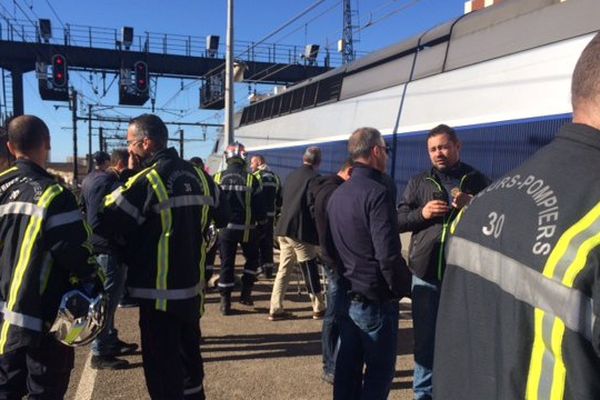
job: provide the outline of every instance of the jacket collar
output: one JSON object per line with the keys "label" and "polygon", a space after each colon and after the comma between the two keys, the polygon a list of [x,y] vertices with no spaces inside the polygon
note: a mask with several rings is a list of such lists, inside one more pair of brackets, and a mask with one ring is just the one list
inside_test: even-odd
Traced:
{"label": "jacket collar", "polygon": [[152,165],[161,160],[168,159],[175,159],[179,157],[177,151],[172,147],[168,148],[166,148],[159,151],[154,154],[151,158],[146,161],[144,161],[144,167],[148,167]]}
{"label": "jacket collar", "polygon": [[600,131],[590,126],[582,124],[574,123],[568,123],[562,127],[557,136],[557,137],[577,142],[600,149]]}
{"label": "jacket collar", "polygon": [[30,160],[24,159],[17,159],[15,164],[19,169],[21,171],[26,175],[39,175],[53,179],[55,178],[50,174],[47,171],[37,164]]}
{"label": "jacket collar", "polygon": [[353,166],[354,168],[352,173],[352,177],[357,176],[365,177],[379,181],[381,181],[383,176],[382,172],[371,167],[365,164],[358,162],[354,162]]}

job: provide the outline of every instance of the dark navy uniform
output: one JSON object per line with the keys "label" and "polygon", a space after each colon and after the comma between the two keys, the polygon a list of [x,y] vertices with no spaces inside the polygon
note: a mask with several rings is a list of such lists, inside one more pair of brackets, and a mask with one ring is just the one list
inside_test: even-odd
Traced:
{"label": "dark navy uniform", "polygon": [[96,265],[92,258],[88,230],[84,223],[73,194],[56,182],[53,177],[38,165],[28,160],[17,160],[15,166],[0,174],[0,374],[0,398],[20,398],[28,393],[34,398],[62,398],[67,389],[70,372],[73,366],[73,349],[60,343],[47,333],[56,316],[62,295],[74,287],[70,284],[91,277],[96,274]]}
{"label": "dark navy uniform", "polygon": [[442,287],[434,361],[434,397],[448,400],[561,399],[599,399],[600,393],[600,239],[600,131],[585,125],[566,124],[550,144],[539,151],[528,161],[495,182],[477,196],[451,229],[453,233],[447,248],[447,268]]}
{"label": "dark navy uniform", "polygon": [[206,249],[204,233],[211,218],[219,219],[218,190],[211,178],[202,170],[181,159],[173,148],[158,151],[147,163],[148,167],[128,180],[126,184],[106,197],[101,226],[107,237],[121,238],[126,245],[124,253],[128,266],[128,288],[130,296],[140,300],[140,324],[144,370],[149,391],[152,398],[161,399],[203,399],[204,395],[202,384],[203,369],[199,346],[199,318],[203,310]]}
{"label": "dark navy uniform", "polygon": [[252,305],[251,291],[256,279],[258,264],[258,236],[256,228],[258,222],[264,223],[265,218],[264,203],[260,183],[254,175],[247,171],[245,161],[241,158],[236,157],[228,159],[227,169],[215,174],[215,180],[223,193],[223,198],[229,207],[230,214],[227,225],[219,231],[219,246],[221,262],[220,278],[218,286],[222,296],[221,312],[225,315],[230,313],[230,296],[235,284],[234,277],[235,258],[238,244],[242,247],[242,251],[246,260],[243,271],[241,300],[244,304]]}
{"label": "dark navy uniform", "polygon": [[266,277],[270,279],[272,276],[274,267],[273,260],[273,252],[274,224],[275,218],[281,207],[282,202],[281,193],[281,184],[280,179],[275,173],[268,169],[260,169],[253,173],[258,179],[261,184],[263,193],[263,200],[265,204],[266,222],[258,226],[259,234],[259,265]]}

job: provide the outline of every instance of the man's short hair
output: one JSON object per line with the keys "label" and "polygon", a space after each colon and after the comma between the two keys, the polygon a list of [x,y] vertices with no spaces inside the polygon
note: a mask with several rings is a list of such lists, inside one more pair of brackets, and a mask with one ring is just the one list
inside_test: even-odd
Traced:
{"label": "man's short hair", "polygon": [[571,98],[573,109],[576,109],[582,102],[595,101],[599,98],[600,92],[600,34],[597,34],[585,48],[581,54],[573,72],[571,90]]}
{"label": "man's short hair", "polygon": [[312,166],[319,165],[321,162],[322,157],[320,148],[319,148],[315,146],[311,146],[306,149],[304,154],[303,157],[303,161],[304,163]]}
{"label": "man's short hair", "polygon": [[153,114],[143,114],[132,119],[129,123],[136,126],[136,139],[140,140],[146,137],[152,140],[161,148],[166,147],[168,139],[168,130],[161,118]]}
{"label": "man's short hair", "polygon": [[38,117],[31,115],[22,115],[12,119],[7,126],[8,140],[16,150],[26,153],[44,146],[49,141],[49,131],[47,125]]}
{"label": "man's short hair", "polygon": [[442,134],[447,134],[452,142],[456,143],[460,142],[459,141],[458,137],[454,129],[444,124],[440,124],[429,131],[427,138],[428,141],[431,137],[433,137]]}
{"label": "man's short hair", "polygon": [[265,159],[262,155],[258,154],[256,154],[251,157],[253,158],[257,158],[262,166],[263,163],[264,165],[265,163]]}
{"label": "man's short hair", "polygon": [[123,148],[117,148],[119,149],[114,149],[111,154],[110,160],[112,166],[116,166],[119,162],[122,162],[126,167],[128,164],[129,158],[129,154],[127,149]]}
{"label": "man's short hair", "polygon": [[97,151],[97,152],[93,154],[93,159],[95,163],[95,165],[99,166],[109,161],[111,158],[109,154],[103,151]]}
{"label": "man's short hair", "polygon": [[382,139],[382,135],[377,129],[370,127],[362,127],[353,132],[348,141],[348,151],[352,160],[355,160],[359,158],[369,158],[372,148],[378,145],[381,145]]}

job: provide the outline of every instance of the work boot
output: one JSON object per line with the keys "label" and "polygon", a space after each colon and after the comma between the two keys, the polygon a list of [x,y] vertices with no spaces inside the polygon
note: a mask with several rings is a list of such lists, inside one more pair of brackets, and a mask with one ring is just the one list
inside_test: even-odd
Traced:
{"label": "work boot", "polygon": [[244,285],[243,284],[241,291],[240,299],[239,302],[244,305],[248,306],[252,306],[255,304],[254,303],[251,296],[251,292],[252,288],[250,286]]}
{"label": "work boot", "polygon": [[220,304],[220,311],[223,316],[226,316],[231,315],[231,293],[221,293]]}
{"label": "work boot", "polygon": [[125,369],[129,367],[129,362],[126,360],[120,359],[113,356],[107,356],[93,355],[91,359],[91,365],[92,369],[101,370],[114,370]]}
{"label": "work boot", "polygon": [[273,277],[273,267],[271,266],[264,266],[263,268],[265,277],[268,279],[272,279]]}

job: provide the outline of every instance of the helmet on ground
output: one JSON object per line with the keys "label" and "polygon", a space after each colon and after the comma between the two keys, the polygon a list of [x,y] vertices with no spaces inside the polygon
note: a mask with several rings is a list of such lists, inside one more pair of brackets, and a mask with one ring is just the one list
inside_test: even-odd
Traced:
{"label": "helmet on ground", "polygon": [[244,160],[246,159],[246,155],[247,155],[244,145],[238,142],[235,142],[229,145],[228,145],[225,151],[225,156],[226,160],[228,160],[234,158],[238,158]]}
{"label": "helmet on ground", "polygon": [[214,223],[210,225],[209,225],[205,233],[206,252],[207,251],[208,252],[216,245],[218,236],[218,231]]}
{"label": "helmet on ground", "polygon": [[57,340],[66,345],[75,347],[85,345],[94,340],[104,327],[107,304],[107,299],[103,292],[99,290],[93,290],[81,288],[72,290],[64,294],[61,301],[56,318],[50,330]]}

